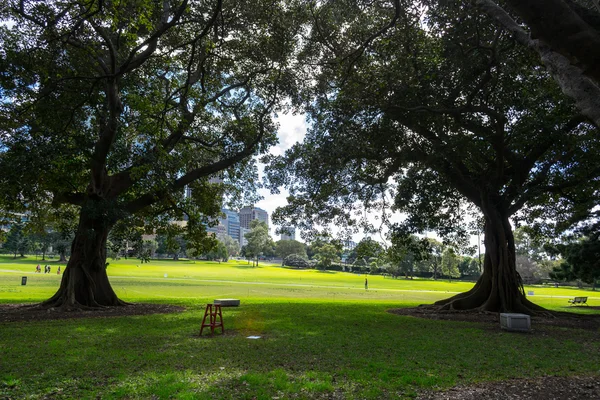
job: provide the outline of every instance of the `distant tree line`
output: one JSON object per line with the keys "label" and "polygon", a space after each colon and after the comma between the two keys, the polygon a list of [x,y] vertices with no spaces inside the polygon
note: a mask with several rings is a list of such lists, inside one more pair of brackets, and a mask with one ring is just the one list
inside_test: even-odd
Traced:
{"label": "distant tree line", "polygon": [[[368,237],[364,238],[352,249],[344,248],[341,241],[324,236],[318,237],[307,244],[292,240],[273,242],[273,248],[264,253],[269,256],[274,255],[282,259],[282,265],[294,268],[310,268],[371,274],[382,274],[395,278],[404,277],[409,280],[415,277],[438,279],[451,279],[476,280],[480,275],[485,254],[477,255],[475,247],[461,243],[445,244],[433,238],[422,238],[412,235],[407,237],[389,234],[389,243],[385,245]],[[596,285],[600,279],[600,263],[597,256],[600,252],[600,223],[582,228],[572,235],[562,237],[556,244],[549,238],[540,236],[536,231],[526,226],[515,229],[516,268],[524,283],[530,284],[567,282],[575,284],[579,282]]]}
{"label": "distant tree line", "polygon": [[[352,249],[344,248],[342,241],[325,236],[318,236],[307,244],[294,240],[273,241],[264,222],[253,221],[250,232],[246,235],[247,245],[240,247],[238,242],[226,234],[210,235],[200,244],[185,236],[181,227],[175,225],[154,235],[144,235],[143,229],[132,227],[125,229],[114,229],[109,236],[107,245],[109,258],[132,257],[148,263],[153,257],[177,259],[181,257],[214,261],[226,261],[231,257],[243,256],[257,266],[260,258],[279,258],[285,267],[354,272],[365,274],[383,274],[391,277],[476,280],[480,275],[484,254],[472,256],[476,250],[462,243],[446,244],[432,238],[420,238],[416,236],[388,236],[389,244],[384,245],[366,236]],[[532,284],[550,281],[597,286],[600,280],[600,222],[583,226],[572,233],[553,241],[540,235],[534,230],[526,226],[515,229],[516,268],[524,283]],[[38,217],[26,222],[3,220],[4,225],[10,224],[10,229],[0,232],[0,252],[18,257],[33,253],[45,260],[49,255],[58,257],[60,262],[66,262],[70,254],[70,246],[75,228],[73,215],[64,211],[49,216],[42,222]]]}

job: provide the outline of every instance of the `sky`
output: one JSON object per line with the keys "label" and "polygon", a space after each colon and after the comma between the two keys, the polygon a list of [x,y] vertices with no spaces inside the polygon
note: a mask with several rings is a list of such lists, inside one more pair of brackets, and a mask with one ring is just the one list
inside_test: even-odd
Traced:
{"label": "sky", "polygon": [[[278,145],[274,146],[270,149],[270,153],[274,155],[282,155],[288,149],[292,147],[295,143],[303,140],[307,130],[306,118],[304,114],[300,114],[294,115],[290,113],[288,114],[280,114],[276,120],[279,124],[278,135],[279,141]],[[280,194],[271,194],[269,190],[260,188],[259,192],[264,199],[260,201],[255,206],[267,211],[269,215],[269,225],[271,234],[277,241],[280,235],[275,235],[275,228],[271,222],[271,216],[278,206],[282,206],[287,204],[286,198],[288,194],[287,190],[281,189]],[[260,178],[262,179],[264,166],[260,164],[259,169]],[[297,232],[296,239],[299,240],[299,235]]]}

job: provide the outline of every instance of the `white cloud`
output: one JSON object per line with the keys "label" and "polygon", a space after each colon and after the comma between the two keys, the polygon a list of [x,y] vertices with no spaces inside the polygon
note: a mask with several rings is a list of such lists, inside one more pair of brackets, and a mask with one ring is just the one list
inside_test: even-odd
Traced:
{"label": "white cloud", "polygon": [[304,114],[295,114],[288,113],[288,114],[280,114],[276,120],[279,124],[278,134],[279,144],[270,149],[271,154],[278,155],[282,155],[287,149],[291,148],[294,144],[303,140],[305,136],[307,128],[306,118]]}

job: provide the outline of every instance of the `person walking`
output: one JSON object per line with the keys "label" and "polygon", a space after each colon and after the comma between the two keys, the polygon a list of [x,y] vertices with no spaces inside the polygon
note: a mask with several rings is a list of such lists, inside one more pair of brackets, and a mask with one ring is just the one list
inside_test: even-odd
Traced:
{"label": "person walking", "polygon": [[365,285],[364,283],[365,287],[365,290],[368,290],[368,280],[369,279],[365,278]]}

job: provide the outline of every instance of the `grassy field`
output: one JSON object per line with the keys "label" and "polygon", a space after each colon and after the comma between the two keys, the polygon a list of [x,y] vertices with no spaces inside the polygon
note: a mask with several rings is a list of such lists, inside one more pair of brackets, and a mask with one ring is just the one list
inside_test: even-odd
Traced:
{"label": "grassy field", "polygon": [[[111,260],[108,271],[113,286],[120,297],[126,301],[178,304],[186,307],[186,311],[178,314],[0,324],[0,398],[124,398],[199,399],[350,398],[365,399],[413,397],[420,389],[445,388],[460,383],[546,375],[600,375],[600,333],[582,330],[544,327],[544,334],[513,334],[484,324],[426,320],[389,314],[388,309],[432,302],[471,288],[472,283],[419,280],[395,280],[369,275],[369,291],[364,290],[364,275],[283,269],[275,266],[252,267],[245,262],[226,263],[155,261],[144,265],[135,260]],[[54,294],[60,282],[55,263],[51,262],[53,274],[34,274],[36,259],[17,260],[0,257],[0,303],[19,303],[40,301]],[[226,335],[210,338],[197,336],[205,304],[220,296],[240,298],[243,306],[224,310]],[[568,298],[584,295],[592,306],[600,306],[600,293],[570,288],[527,287],[533,301],[550,309],[566,310]],[[598,312],[584,307],[572,307],[573,312]],[[27,286],[20,286],[22,276],[28,276]],[[262,336],[257,340],[246,339],[251,335]]]}

